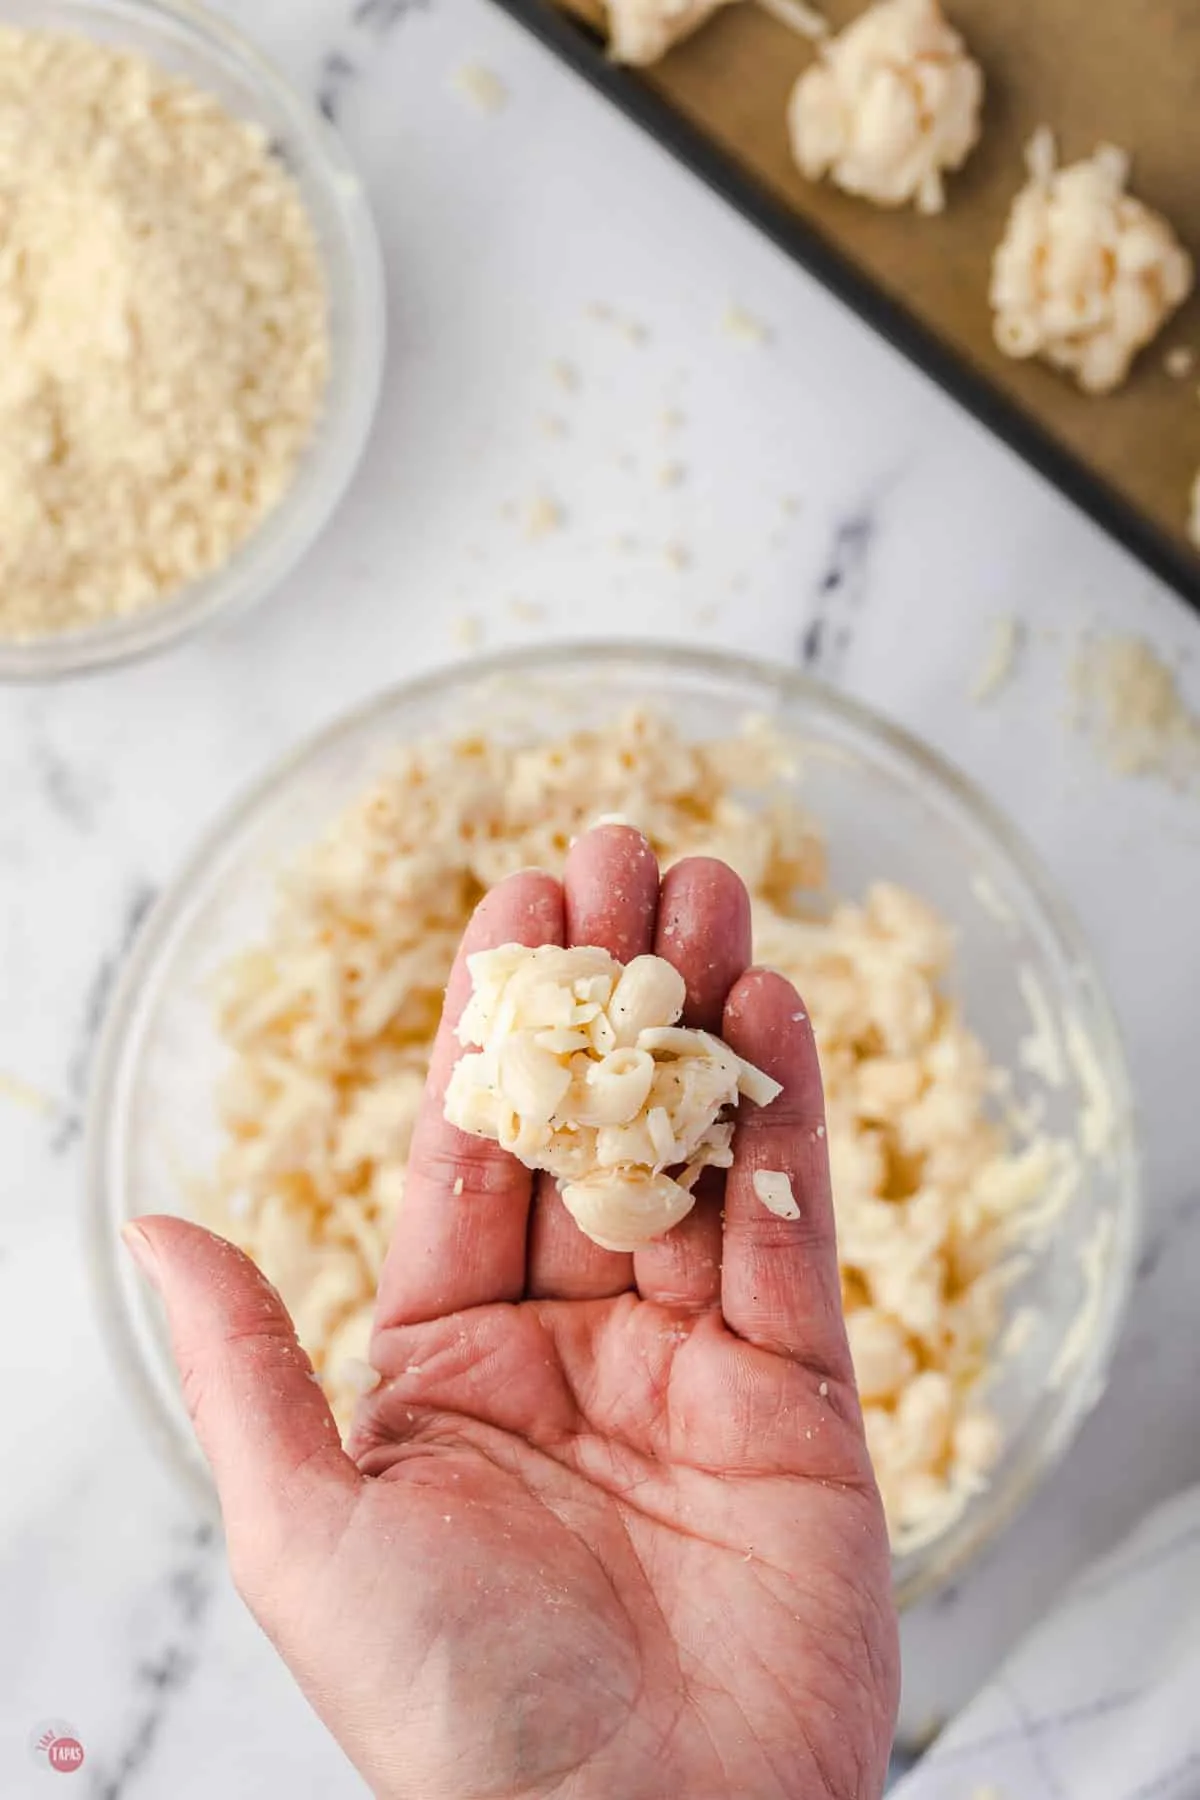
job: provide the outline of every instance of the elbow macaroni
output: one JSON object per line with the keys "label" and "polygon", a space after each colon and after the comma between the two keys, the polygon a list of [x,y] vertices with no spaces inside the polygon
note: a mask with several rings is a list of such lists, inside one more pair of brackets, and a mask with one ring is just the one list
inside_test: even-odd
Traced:
{"label": "elbow macaroni", "polygon": [[631,1252],[671,1229],[692,1209],[694,1184],[704,1166],[730,1166],[732,1128],[719,1117],[743,1095],[768,1106],[781,1087],[708,1032],[679,1027],[686,992],[683,979],[666,959],[644,954],[624,966],[597,948],[511,945],[468,957],[473,989],[457,1029],[466,1050],[452,1073],[443,1104],[447,1120],[468,1133],[498,1141],[526,1164],[559,1177],[564,1204],[584,1232],[604,1248]]}

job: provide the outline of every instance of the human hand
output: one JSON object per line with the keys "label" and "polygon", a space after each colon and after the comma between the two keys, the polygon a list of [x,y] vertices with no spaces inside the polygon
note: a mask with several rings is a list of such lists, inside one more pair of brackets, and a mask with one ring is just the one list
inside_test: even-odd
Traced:
{"label": "human hand", "polygon": [[[898,1656],[885,1525],[865,1445],[842,1317],[820,1079],[810,1025],[791,985],[774,972],[750,969],[749,900],[725,865],[697,858],[660,873],[638,833],[613,825],[588,834],[572,849],[563,885],[541,873],[516,874],[483,899],[452,973],[398,1223],[380,1284],[372,1361],[384,1380],[361,1404],[346,1450],[276,1291],[232,1245],[184,1221],[153,1217],[127,1228],[128,1245],[163,1296],[187,1405],[217,1481],[235,1582],[325,1723],[383,1800],[815,1800],[872,1800],[881,1792],[897,1702]],[[669,1236],[630,1256],[600,1250],[576,1229],[548,1176],[535,1177],[492,1144],[461,1135],[441,1117],[444,1088],[459,1049],[452,1030],[468,994],[467,952],[508,942],[600,944],[623,961],[653,948],[687,978],[687,1023],[721,1031],[738,1052],[784,1084],[768,1110],[741,1103],[732,1170],[705,1172],[696,1209]],[[795,1222],[773,1216],[752,1193],[755,1168],[786,1170],[802,1212]]]}

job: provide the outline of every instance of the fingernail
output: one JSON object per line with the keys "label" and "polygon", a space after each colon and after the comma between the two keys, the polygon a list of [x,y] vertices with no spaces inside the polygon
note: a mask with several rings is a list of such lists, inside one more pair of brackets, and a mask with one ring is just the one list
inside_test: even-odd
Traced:
{"label": "fingernail", "polygon": [[140,1225],[135,1221],[131,1221],[122,1228],[121,1234],[124,1244],[143,1275],[158,1292],[160,1285],[158,1259],[152,1243]]}

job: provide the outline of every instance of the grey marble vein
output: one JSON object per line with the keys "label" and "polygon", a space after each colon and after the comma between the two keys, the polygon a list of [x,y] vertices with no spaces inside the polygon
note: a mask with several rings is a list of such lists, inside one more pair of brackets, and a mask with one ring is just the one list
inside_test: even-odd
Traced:
{"label": "grey marble vein", "polygon": [[868,504],[843,517],[837,524],[814,591],[808,617],[798,644],[798,659],[807,672],[834,679],[841,671],[852,640],[857,616],[866,596],[871,552],[878,518],[873,507]]}
{"label": "grey marble vein", "polygon": [[94,828],[97,795],[94,788],[75,766],[44,736],[35,735],[30,744],[30,760],[36,786],[57,818],[74,830],[89,831]]}
{"label": "grey marble vein", "polygon": [[360,72],[359,65],[340,50],[332,50],[325,55],[321,63],[316,94],[316,102],[320,111],[331,124],[338,124],[343,94],[346,86],[358,79]]}
{"label": "grey marble vein", "polygon": [[62,1154],[75,1143],[81,1134],[85,1101],[93,1054],[119,972],[159,891],[147,881],[138,880],[132,886],[122,911],[121,922],[115,945],[106,951],[98,963],[85,995],[82,1017],[68,1064],[66,1082],[67,1108],[56,1127],[52,1147],[56,1154]]}
{"label": "grey marble vein", "polygon": [[1173,1209],[1170,1215],[1148,1234],[1143,1244],[1134,1276],[1139,1285],[1151,1281],[1158,1272],[1167,1249],[1173,1247],[1178,1236],[1194,1227],[1200,1219],[1200,1193],[1196,1193]]}
{"label": "grey marble vein", "polygon": [[88,1792],[92,1800],[123,1800],[154,1750],[173,1700],[183,1691],[198,1664],[201,1633],[213,1597],[218,1556],[216,1534],[210,1524],[198,1524],[185,1536],[185,1556],[172,1569],[161,1586],[166,1605],[166,1622],[158,1644],[135,1664],[130,1676],[135,1699],[132,1722],[120,1747],[108,1758],[91,1767]]}
{"label": "grey marble vein", "polygon": [[369,29],[382,36],[387,34],[409,14],[428,10],[429,0],[357,0],[352,12],[352,22],[355,26]]}

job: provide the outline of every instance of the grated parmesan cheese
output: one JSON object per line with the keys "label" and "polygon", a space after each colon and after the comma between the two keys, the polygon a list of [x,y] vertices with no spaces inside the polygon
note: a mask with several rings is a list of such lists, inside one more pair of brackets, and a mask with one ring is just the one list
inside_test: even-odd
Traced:
{"label": "grated parmesan cheese", "polygon": [[326,387],[329,353],[326,291],[314,234],[296,186],[260,129],[230,115],[217,99],[134,54],[70,35],[0,28],[0,632],[24,641],[136,613],[223,565],[285,495],[314,428]]}

